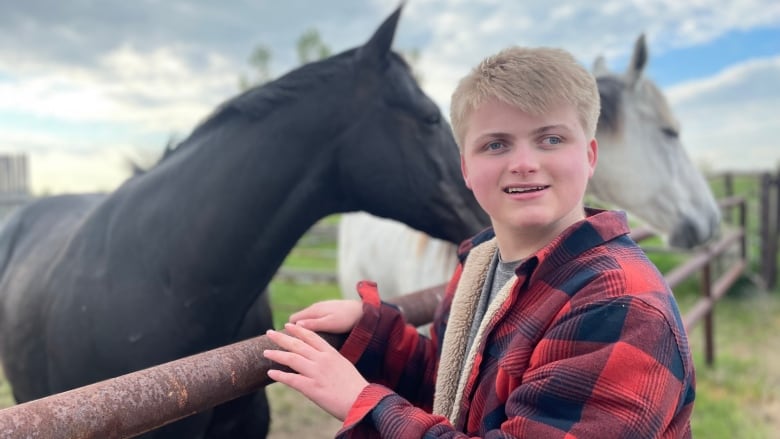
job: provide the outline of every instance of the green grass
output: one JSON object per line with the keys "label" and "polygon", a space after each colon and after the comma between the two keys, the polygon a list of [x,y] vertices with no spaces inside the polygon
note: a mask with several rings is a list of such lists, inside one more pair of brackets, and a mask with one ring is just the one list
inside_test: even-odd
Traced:
{"label": "green grass", "polygon": [[[337,284],[328,283],[307,283],[281,280],[277,278],[272,281],[269,286],[271,304],[274,311],[274,327],[278,329],[289,319],[289,315],[313,303],[324,300],[342,298]],[[283,267],[292,269],[335,273],[337,268],[336,249],[337,244],[335,234],[327,234],[314,237],[304,236],[285,259]],[[333,215],[323,219],[319,223],[334,227],[338,223],[339,215]]]}
{"label": "green grass", "polygon": [[335,255],[327,255],[332,252],[326,249],[318,251],[314,250],[296,249],[290,253],[283,263],[284,267],[306,270],[332,272],[336,272],[336,260]]}
{"label": "green grass", "polygon": [[[757,292],[750,284],[741,283],[717,304],[714,318],[715,334],[715,358],[712,368],[704,361],[703,330],[701,325],[697,326],[690,335],[697,375],[697,396],[692,423],[694,437],[709,438],[772,438],[780,422],[780,346],[780,290],[769,293]],[[773,411],[775,416],[773,425],[768,419]]]}
{"label": "green grass", "polygon": [[[742,438],[769,439],[771,427],[764,410],[776,401],[780,403],[780,373],[771,374],[770,370],[780,371],[780,290],[769,293],[759,291],[755,284],[742,277],[715,306],[714,321],[714,366],[706,365],[705,354],[703,322],[697,322],[689,335],[697,376],[697,394],[692,421],[693,436],[697,438],[720,439]],[[699,298],[701,281],[698,272],[674,287],[675,296],[683,316]],[[664,252],[650,253],[649,257],[664,274],[689,258],[686,254]],[[774,346],[774,356],[768,354],[762,347],[770,349]],[[780,409],[780,404],[769,410]]]}
{"label": "green grass", "polygon": [[11,406],[15,404],[15,402],[12,395],[12,391],[9,384],[2,373],[0,373],[0,408],[3,408]]}
{"label": "green grass", "polygon": [[289,282],[273,281],[270,285],[270,297],[274,314],[274,327],[278,329],[282,327],[284,323],[288,321],[291,314],[311,304],[319,301],[340,298],[341,296],[338,286],[334,284],[321,283],[317,284],[304,284]]}

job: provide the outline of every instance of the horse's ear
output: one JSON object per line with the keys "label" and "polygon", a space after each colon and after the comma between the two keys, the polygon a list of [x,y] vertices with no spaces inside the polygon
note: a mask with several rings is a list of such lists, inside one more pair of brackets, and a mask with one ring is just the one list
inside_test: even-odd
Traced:
{"label": "horse's ear", "polygon": [[401,2],[397,9],[384,21],[366,44],[359,48],[357,55],[359,59],[371,62],[381,62],[391,50],[395,32],[404,2]]}
{"label": "horse's ear", "polygon": [[645,36],[644,34],[640,34],[634,46],[634,50],[628,70],[626,75],[630,84],[636,84],[641,76],[647,62],[648,57],[648,53]]}
{"label": "horse's ear", "polygon": [[609,74],[609,70],[606,63],[605,56],[599,55],[595,60],[592,67],[592,71],[593,75],[597,77],[602,76]]}

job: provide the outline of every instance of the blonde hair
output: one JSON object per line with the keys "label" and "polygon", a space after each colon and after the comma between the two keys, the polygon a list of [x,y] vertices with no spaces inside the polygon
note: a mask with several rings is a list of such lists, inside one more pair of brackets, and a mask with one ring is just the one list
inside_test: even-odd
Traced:
{"label": "blonde hair", "polygon": [[459,82],[452,96],[450,108],[450,118],[456,140],[462,151],[469,116],[477,107],[490,98],[495,98],[505,103],[516,107],[522,111],[534,115],[543,114],[564,103],[573,105],[587,136],[594,138],[600,110],[600,99],[595,77],[586,69],[568,52],[561,49],[547,48],[510,47],[486,58]]}

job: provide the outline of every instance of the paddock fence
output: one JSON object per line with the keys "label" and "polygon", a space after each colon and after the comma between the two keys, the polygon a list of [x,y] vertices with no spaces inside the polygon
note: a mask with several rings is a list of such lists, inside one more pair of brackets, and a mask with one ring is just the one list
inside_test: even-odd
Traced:
{"label": "paddock fence", "polygon": [[[758,205],[757,209],[758,231],[757,235],[759,251],[757,272],[766,290],[773,290],[777,285],[778,257],[778,240],[780,240],[780,166],[776,172],[757,172],[741,171],[723,172],[710,176],[711,184],[721,180],[722,189],[726,197],[731,197],[739,190],[735,188],[735,181],[739,179],[757,182],[755,189],[756,193],[749,193],[750,198],[755,198]],[[724,216],[725,222],[732,219],[728,216]]]}
{"label": "paddock fence", "polygon": [[[276,347],[264,335],[83,387],[0,410],[0,438],[43,437],[52,439],[79,438],[126,438],[133,437],[259,389],[270,383],[266,372],[274,365],[262,356],[263,350]],[[711,365],[714,358],[713,333],[714,329],[713,312],[716,303],[749,268],[747,238],[750,222],[747,199],[743,196],[731,195],[719,200],[725,219],[733,226],[715,242],[693,252],[685,262],[664,275],[673,288],[685,279],[697,274],[701,276],[701,297],[683,318],[688,332],[700,321],[704,321],[704,340],[707,362]],[[414,324],[422,324],[430,320],[443,291],[442,286],[391,299]],[[772,248],[777,249],[777,226],[770,223],[777,215],[777,210],[763,204],[768,199],[779,200],[777,195],[765,195],[762,191],[759,224],[761,239],[761,282],[771,285],[766,275],[775,272],[777,267],[768,268],[764,259]],[[630,235],[639,243],[653,236],[650,230],[636,229]],[[345,341],[341,336],[325,335],[330,344],[338,347]],[[719,263],[722,256],[735,252],[736,258],[725,266]],[[767,189],[777,191],[777,176],[769,176]],[[767,240],[775,239],[774,248]]]}

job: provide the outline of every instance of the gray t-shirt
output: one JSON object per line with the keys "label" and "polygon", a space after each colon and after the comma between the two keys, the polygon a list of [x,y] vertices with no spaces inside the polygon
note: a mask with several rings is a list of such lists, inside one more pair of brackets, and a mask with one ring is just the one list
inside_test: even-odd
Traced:
{"label": "gray t-shirt", "polygon": [[472,323],[469,335],[469,340],[466,352],[469,352],[489,305],[493,300],[496,295],[513,276],[517,268],[522,262],[522,260],[507,262],[502,261],[498,250],[496,250],[490,265],[480,298],[477,304],[477,308]]}

